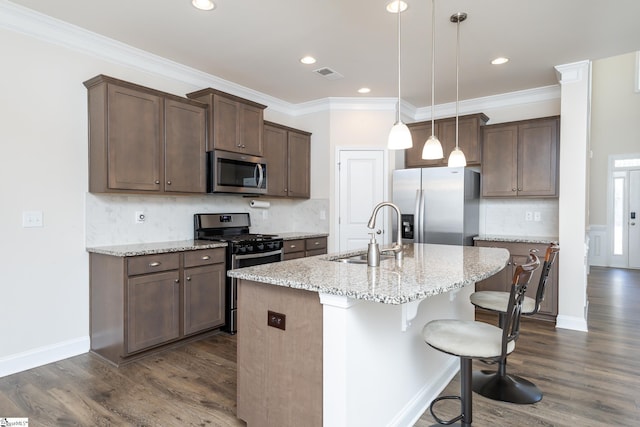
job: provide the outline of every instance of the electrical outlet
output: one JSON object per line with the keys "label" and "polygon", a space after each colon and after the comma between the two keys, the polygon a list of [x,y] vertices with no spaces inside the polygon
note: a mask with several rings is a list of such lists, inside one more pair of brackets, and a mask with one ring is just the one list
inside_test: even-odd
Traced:
{"label": "electrical outlet", "polygon": [[269,310],[268,313],[268,326],[269,326],[283,330],[285,330],[286,324],[286,315],[281,313],[274,312]]}
{"label": "electrical outlet", "polygon": [[146,220],[146,215],[144,211],[136,211],[135,214],[135,223],[140,224],[144,223]]}
{"label": "electrical outlet", "polygon": [[533,215],[532,211],[526,211],[525,218],[526,221],[532,221],[533,219]]}
{"label": "electrical outlet", "polygon": [[319,215],[320,220],[326,220],[326,212],[323,208],[323,210],[320,210]]}
{"label": "electrical outlet", "polygon": [[43,211],[24,211],[22,215],[22,224],[23,228],[30,228],[43,227]]}
{"label": "electrical outlet", "polygon": [[541,221],[541,213],[539,211],[535,211],[534,214],[534,221],[539,222]]}

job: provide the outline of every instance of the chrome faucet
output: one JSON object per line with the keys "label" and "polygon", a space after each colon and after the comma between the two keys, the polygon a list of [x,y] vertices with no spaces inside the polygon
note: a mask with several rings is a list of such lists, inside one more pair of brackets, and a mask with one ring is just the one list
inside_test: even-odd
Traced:
{"label": "chrome faucet", "polygon": [[375,225],[376,217],[379,209],[385,206],[389,206],[395,210],[397,214],[398,227],[397,232],[397,242],[393,245],[392,250],[394,252],[396,261],[401,262],[403,253],[402,238],[401,229],[402,227],[401,214],[400,210],[398,206],[390,202],[380,202],[374,209],[367,225],[369,229],[374,229]]}

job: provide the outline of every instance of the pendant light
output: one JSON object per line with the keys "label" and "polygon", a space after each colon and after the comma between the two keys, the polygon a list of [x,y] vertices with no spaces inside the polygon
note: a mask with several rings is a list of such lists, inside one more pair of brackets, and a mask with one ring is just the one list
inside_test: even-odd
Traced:
{"label": "pendant light", "polygon": [[413,146],[411,134],[407,126],[401,121],[401,15],[403,6],[401,0],[396,0],[396,4],[393,10],[397,14],[398,42],[398,95],[396,121],[389,134],[388,141],[388,149],[405,149],[410,148]]}
{"label": "pendant light", "polygon": [[432,52],[431,63],[432,67],[431,74],[431,93],[432,97],[431,101],[431,135],[425,143],[422,152],[422,159],[434,160],[443,158],[443,151],[441,143],[435,135],[435,121],[434,117],[435,101],[435,21],[435,0],[432,0]]}
{"label": "pendant light", "polygon": [[450,17],[450,21],[456,23],[457,27],[456,63],[456,146],[449,156],[448,161],[448,167],[462,167],[466,166],[466,159],[461,149],[460,151],[458,137],[459,139],[459,61],[460,39],[460,23],[467,19],[467,14],[463,12],[459,12]]}

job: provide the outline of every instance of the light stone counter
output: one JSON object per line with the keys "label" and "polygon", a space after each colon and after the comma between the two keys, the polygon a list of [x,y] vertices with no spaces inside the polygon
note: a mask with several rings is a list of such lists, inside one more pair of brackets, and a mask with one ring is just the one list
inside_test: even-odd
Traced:
{"label": "light stone counter", "polygon": [[91,253],[122,257],[146,255],[163,253],[178,252],[196,250],[226,247],[228,243],[199,240],[186,240],[182,241],[160,242],[134,244],[119,245],[111,246],[89,247],[86,250]]}
{"label": "light stone counter", "polygon": [[330,295],[344,296],[355,299],[391,304],[403,304],[454,290],[484,279],[496,273],[506,266],[510,253],[504,249],[463,246],[420,244],[413,244],[404,246],[404,258],[401,266],[397,265],[395,259],[382,259],[379,267],[369,267],[365,264],[353,264],[331,261],[350,255],[363,253],[363,251],[324,255],[232,270],[227,273],[231,277],[280,286],[312,291]]}
{"label": "light stone counter", "polygon": [[287,232],[285,233],[272,233],[282,238],[286,241],[287,240],[305,239],[312,238],[324,237],[328,237],[328,233],[316,232]]}
{"label": "light stone counter", "polygon": [[492,241],[497,242],[520,243],[535,243],[548,244],[558,242],[558,237],[550,236],[524,236],[502,235],[480,235],[475,237],[474,236],[474,241]]}

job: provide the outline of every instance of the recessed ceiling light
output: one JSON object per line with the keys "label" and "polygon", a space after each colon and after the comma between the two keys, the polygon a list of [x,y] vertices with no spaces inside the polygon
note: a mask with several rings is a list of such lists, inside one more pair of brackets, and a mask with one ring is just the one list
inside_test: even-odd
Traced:
{"label": "recessed ceiling light", "polygon": [[362,94],[366,94],[371,92],[371,89],[367,87],[363,87],[359,89],[358,88],[358,93]]}
{"label": "recessed ceiling light", "polygon": [[207,11],[215,8],[215,4],[210,0],[192,0],[192,5],[198,9]]}
{"label": "recessed ceiling light", "polygon": [[308,65],[316,63],[316,59],[314,57],[310,56],[306,56],[300,59],[301,64],[302,63]]}
{"label": "recessed ceiling light", "polygon": [[386,4],[386,10],[391,13],[397,13],[398,11],[398,4],[400,4],[400,12],[404,12],[407,8],[408,7],[407,3],[401,0],[393,0]]}
{"label": "recessed ceiling light", "polygon": [[509,60],[508,58],[504,57],[498,57],[491,61],[491,64],[495,65],[499,65],[507,63]]}

